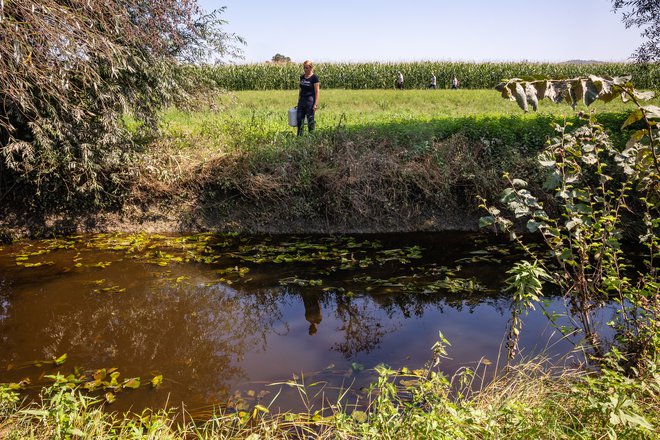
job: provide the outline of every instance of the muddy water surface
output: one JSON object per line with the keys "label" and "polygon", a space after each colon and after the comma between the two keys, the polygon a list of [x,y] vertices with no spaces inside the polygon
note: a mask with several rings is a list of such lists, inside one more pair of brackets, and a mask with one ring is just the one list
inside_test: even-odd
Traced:
{"label": "muddy water surface", "polygon": [[[508,242],[465,233],[350,236],[346,237],[201,235],[192,236],[98,235],[23,242],[0,246],[0,383],[23,381],[27,393],[49,383],[48,375],[59,372],[114,401],[109,407],[117,410],[184,406],[194,414],[202,414],[216,403],[239,409],[256,403],[269,404],[277,394],[274,408],[298,410],[305,406],[294,386],[272,384],[293,380],[310,385],[309,398],[318,404],[323,396],[332,402],[339,390],[352,386],[345,399],[358,402],[364,398],[362,389],[376,378],[373,368],[382,363],[394,368],[420,368],[432,357],[431,348],[441,332],[452,344],[441,368],[450,375],[462,366],[475,366],[484,357],[495,364],[506,333],[510,302],[500,290],[507,271],[519,256]],[[573,345],[557,338],[539,310],[526,316],[521,346],[527,355],[543,351],[553,356],[568,352]],[[549,298],[548,310],[564,311],[560,300]]]}

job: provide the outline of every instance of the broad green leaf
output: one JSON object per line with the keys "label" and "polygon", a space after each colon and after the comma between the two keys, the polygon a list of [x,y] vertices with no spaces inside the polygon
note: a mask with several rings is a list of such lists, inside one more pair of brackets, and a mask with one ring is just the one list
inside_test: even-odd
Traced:
{"label": "broad green leaf", "polygon": [[495,220],[492,216],[484,216],[479,219],[479,228],[483,228],[491,226],[494,224]]}
{"label": "broad green leaf", "polygon": [[565,248],[559,253],[558,258],[562,261],[566,261],[571,258],[572,258],[572,253],[570,249],[569,248]]}
{"label": "broad green leaf", "polygon": [[569,231],[575,229],[578,225],[582,224],[582,220],[578,218],[573,218],[566,223],[566,227]]}
{"label": "broad green leaf", "polygon": [[593,103],[594,101],[598,99],[599,91],[591,80],[587,79],[582,79],[581,81],[582,87],[584,91],[583,102],[587,107]]}
{"label": "broad green leaf", "polygon": [[580,98],[577,94],[576,88],[571,85],[570,85],[567,91],[566,97],[567,101],[571,106],[574,111],[575,109],[577,102]]}
{"label": "broad green leaf", "polygon": [[515,85],[514,94],[516,101],[519,106],[524,112],[528,112],[528,105],[525,90],[521,84],[516,82]]}
{"label": "broad green leaf", "polygon": [[569,90],[573,92],[571,95],[573,102],[573,109],[577,103],[583,99],[584,93],[585,91],[583,87],[583,83],[581,78],[577,78],[572,80],[568,80],[570,86]]}
{"label": "broad green leaf", "polygon": [[575,208],[578,213],[585,214],[591,214],[592,212],[592,208],[585,204],[579,203],[575,205]]}
{"label": "broad green leaf", "polygon": [[622,128],[624,128],[644,118],[644,114],[642,110],[643,109],[637,109],[631,113],[622,126]]}
{"label": "broad green leaf", "polygon": [[647,131],[643,129],[642,129],[635,131],[630,137],[626,144],[626,148],[629,149],[633,148],[637,142],[641,140],[647,133]]}
{"label": "broad green leaf", "polygon": [[542,223],[530,219],[529,221],[528,219],[527,225],[526,225],[529,232],[533,233],[536,232],[541,224]]}
{"label": "broad green leaf", "polygon": [[644,106],[640,108],[645,112],[647,119],[660,119],[660,107],[651,105],[647,106]]}
{"label": "broad green leaf", "polygon": [[549,81],[545,80],[541,80],[543,81],[534,81],[531,83],[536,91],[536,96],[538,102],[546,97],[546,95],[549,83]]}
{"label": "broad green leaf", "polygon": [[633,93],[636,98],[640,100],[649,100],[654,98],[656,94],[652,91],[643,91],[645,92],[635,90]]}
{"label": "broad green leaf", "polygon": [[553,170],[553,172],[548,175],[543,185],[543,189],[548,190],[553,190],[557,188],[561,185],[561,175],[558,170]]}
{"label": "broad green leaf", "polygon": [[625,85],[629,84],[632,78],[632,76],[628,75],[627,76],[615,77],[613,79],[613,83],[616,85]]}
{"label": "broad green leaf", "polygon": [[503,203],[508,203],[516,198],[516,193],[514,189],[510,188],[506,188],[503,192],[502,194],[501,201]]}
{"label": "broad green leaf", "polygon": [[552,167],[556,165],[556,161],[554,156],[551,152],[547,151],[542,152],[544,153],[539,154],[538,158],[539,164],[545,167]]}
{"label": "broad green leaf", "polygon": [[507,99],[512,100],[516,99],[512,96],[511,92],[507,86],[508,86],[508,82],[502,82],[496,86],[495,89],[501,92],[501,97]]}
{"label": "broad green leaf", "polygon": [[526,101],[531,106],[534,111],[538,111],[538,102],[537,93],[538,93],[536,89],[532,83],[525,83],[525,88],[524,86]]}

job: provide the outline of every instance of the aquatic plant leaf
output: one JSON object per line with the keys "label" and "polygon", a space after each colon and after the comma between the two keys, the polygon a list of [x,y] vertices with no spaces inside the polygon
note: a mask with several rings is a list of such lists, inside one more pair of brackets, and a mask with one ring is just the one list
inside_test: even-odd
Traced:
{"label": "aquatic plant leaf", "polygon": [[351,365],[351,369],[356,372],[359,372],[364,370],[364,365],[356,362],[353,362]]}
{"label": "aquatic plant leaf", "polygon": [[151,379],[151,386],[155,389],[159,388],[161,385],[163,381],[163,375],[161,374],[156,376]]}
{"label": "aquatic plant leaf", "polygon": [[95,371],[92,376],[95,380],[100,382],[101,381],[105,379],[107,375],[107,372],[105,368]]}
{"label": "aquatic plant leaf", "polygon": [[58,366],[64,364],[67,358],[67,354],[66,353],[60,356],[61,357],[55,358],[53,360],[54,364]]}
{"label": "aquatic plant leaf", "polygon": [[356,421],[360,423],[366,423],[367,421],[367,415],[364,411],[356,410],[351,413],[351,417]]}
{"label": "aquatic plant leaf", "polygon": [[141,384],[140,382],[140,378],[138,377],[134,377],[136,378],[131,378],[126,380],[122,385],[122,388],[126,388],[135,389],[139,388]]}
{"label": "aquatic plant leaf", "polygon": [[270,412],[269,409],[264,406],[260,404],[256,404],[254,408],[255,411],[259,411],[261,412],[268,413]]}

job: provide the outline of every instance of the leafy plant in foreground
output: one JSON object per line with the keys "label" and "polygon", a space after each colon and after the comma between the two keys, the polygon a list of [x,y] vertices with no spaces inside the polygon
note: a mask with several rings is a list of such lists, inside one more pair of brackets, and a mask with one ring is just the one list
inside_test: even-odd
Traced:
{"label": "leafy plant in foreground", "polygon": [[[535,265],[545,268],[567,299],[593,352],[600,357],[607,351],[607,346],[599,339],[591,321],[593,311],[612,299],[619,305],[618,316],[609,323],[619,333],[616,342],[623,348],[621,362],[630,367],[644,368],[645,359],[658,359],[658,313],[660,306],[656,261],[659,249],[658,197],[660,193],[660,173],[657,136],[660,108],[640,105],[641,100],[650,98],[653,94],[637,92],[627,78],[600,78],[591,76],[560,81],[511,79],[498,87],[503,96],[517,101],[522,110],[534,105],[540,95],[559,102],[564,99],[573,104],[580,98],[588,105],[596,99],[611,100],[617,96],[632,100],[638,107],[622,125],[637,127],[623,151],[615,149],[607,133],[592,117],[581,115],[588,123],[570,132],[570,124],[554,125],[558,135],[539,156],[539,163],[547,172],[544,188],[558,201],[559,212],[553,215],[545,210],[542,202],[528,191],[526,182],[508,177],[509,187],[504,191],[501,201],[518,221],[525,219],[528,232],[540,232],[553,260],[548,262],[543,255],[526,248]],[[633,225],[644,228],[638,239],[646,248],[643,260],[644,269],[635,271],[624,254],[623,247],[626,233]],[[512,220],[506,218],[497,208],[484,204],[490,215],[481,219],[481,226],[494,225],[509,232],[513,238],[519,240]],[[538,283],[530,283],[536,289]]]}

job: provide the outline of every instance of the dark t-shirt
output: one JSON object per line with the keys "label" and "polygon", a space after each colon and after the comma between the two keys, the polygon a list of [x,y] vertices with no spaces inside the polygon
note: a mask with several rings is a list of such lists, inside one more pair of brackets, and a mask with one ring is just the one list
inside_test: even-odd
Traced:
{"label": "dark t-shirt", "polygon": [[314,84],[319,83],[319,79],[316,74],[312,74],[309,78],[305,78],[304,74],[300,76],[300,93],[299,97],[304,98],[315,97],[314,88]]}

